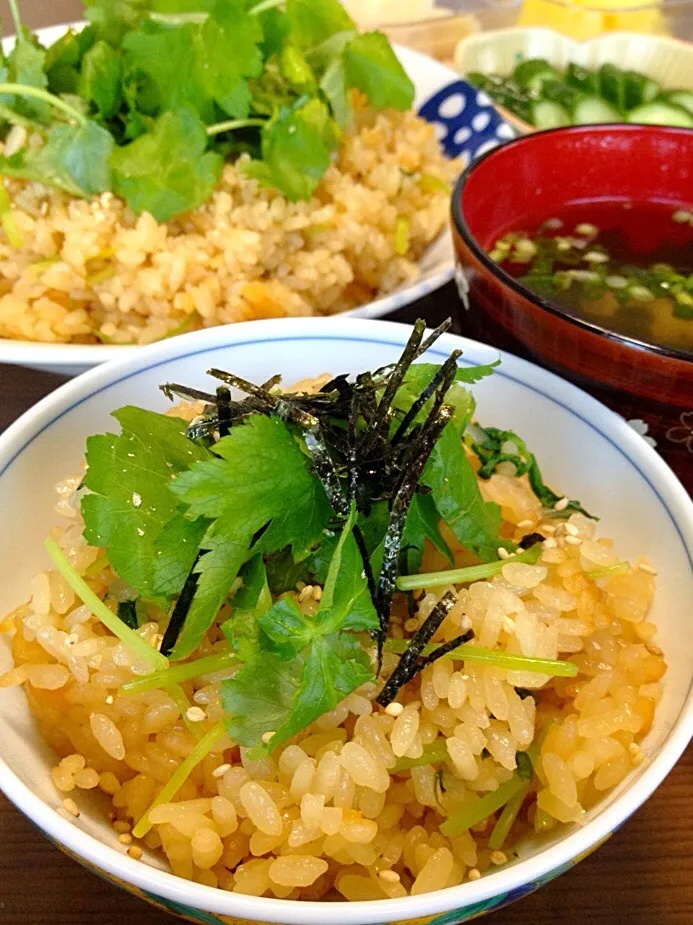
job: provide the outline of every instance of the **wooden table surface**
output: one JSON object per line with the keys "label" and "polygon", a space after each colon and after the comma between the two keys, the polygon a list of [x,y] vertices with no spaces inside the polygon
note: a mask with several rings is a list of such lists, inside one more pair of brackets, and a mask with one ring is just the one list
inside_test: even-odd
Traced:
{"label": "wooden table surface", "polygon": [[[693,751],[691,747],[654,796],[595,854],[549,885],[514,904],[483,919],[485,925],[605,925],[693,925]],[[167,925],[173,919],[100,879],[60,853],[0,794],[0,925],[154,925]],[[62,382],[58,376],[0,365],[0,432],[29,407]],[[400,320],[413,320],[419,313],[435,324],[451,311],[459,319],[454,291],[449,288],[400,314]]]}

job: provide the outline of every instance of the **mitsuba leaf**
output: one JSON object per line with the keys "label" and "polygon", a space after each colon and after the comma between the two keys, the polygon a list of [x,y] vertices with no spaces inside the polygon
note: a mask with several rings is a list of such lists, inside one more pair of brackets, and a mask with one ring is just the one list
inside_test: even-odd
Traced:
{"label": "mitsuba leaf", "polygon": [[250,112],[251,96],[247,80],[260,75],[263,63],[259,44],[262,39],[262,28],[257,16],[248,15],[244,0],[225,0],[216,4],[213,11],[203,25],[198,39],[201,64],[202,83],[208,95],[232,118],[244,118]]}
{"label": "mitsuba leaf", "polygon": [[231,616],[222,624],[221,628],[231,647],[241,660],[246,661],[256,655],[261,647],[260,637],[261,631],[259,619],[272,605],[272,595],[268,585],[267,576],[262,556],[258,554],[248,561],[241,570],[242,585],[232,598],[231,605]]}
{"label": "mitsuba leaf", "polygon": [[262,133],[262,161],[254,160],[244,165],[243,169],[246,174],[259,180],[263,185],[276,188],[292,201],[310,198],[330,163],[330,155],[339,143],[339,130],[325,105],[316,98],[292,108],[282,107],[277,116],[264,127]]}
{"label": "mitsuba leaf", "polygon": [[319,45],[334,34],[342,32],[349,32],[355,30],[355,24],[342,5],[338,0],[286,0],[286,12],[293,40],[301,47],[305,49],[311,49]]}
{"label": "mitsuba leaf", "polygon": [[44,70],[47,78],[47,84],[49,91],[55,94],[74,94],[78,92],[80,77],[80,65],[84,55],[95,42],[95,34],[91,26],[78,31],[69,30],[55,42],[46,49],[46,53]]}
{"label": "mitsuba leaf", "polygon": [[113,140],[109,132],[92,121],[78,124],[56,123],[48,130],[45,143],[41,147],[22,150],[9,157],[0,157],[0,172],[57,187],[72,195],[80,197],[90,197],[111,188],[111,172],[109,160],[114,147]]}
{"label": "mitsuba leaf", "polygon": [[[214,110],[212,97],[207,88],[203,74],[204,59],[201,55],[200,37],[203,26],[197,23],[188,23],[174,27],[165,26],[146,20],[125,35],[122,44],[125,75],[137,75],[145,81],[139,98],[139,107],[145,112],[152,115],[187,107],[195,110],[204,122],[213,122]],[[215,44],[214,61],[218,60],[219,51]]]}
{"label": "mitsuba leaf", "polygon": [[287,427],[277,419],[254,414],[242,425],[235,427],[212,448],[216,458],[200,463],[177,477],[171,489],[186,506],[190,517],[206,517],[211,522],[201,543],[204,553],[197,564],[198,586],[183,628],[172,654],[174,658],[183,658],[194,649],[215,617],[242,565],[252,555],[290,547],[297,558],[307,554],[317,541],[330,515],[330,507],[321,484],[307,469],[307,459]]}
{"label": "mitsuba leaf", "polygon": [[501,515],[498,505],[483,500],[473,469],[461,446],[462,430],[451,422],[443,431],[432,452],[423,474],[422,481],[431,488],[434,502],[441,517],[455,535],[461,544],[485,561],[496,560],[498,546],[513,547],[500,537]]}
{"label": "mitsuba leaf", "polygon": [[117,52],[103,40],[98,40],[84,56],[79,81],[79,92],[82,97],[94,103],[101,118],[107,120],[111,118],[118,112],[123,100],[121,85],[121,59]]}
{"label": "mitsuba leaf", "polygon": [[405,560],[402,570],[407,574],[412,574],[420,569],[423,550],[425,541],[429,540],[437,551],[443,555],[449,564],[453,566],[453,557],[448,544],[441,534],[439,526],[441,518],[431,494],[416,494],[407,513],[402,541],[402,548]]}
{"label": "mitsuba leaf", "polygon": [[[105,434],[92,436],[87,440],[85,485],[90,492],[83,497],[81,506],[85,523],[84,536],[91,545],[105,547],[114,571],[145,598],[156,599],[155,582],[158,542],[162,531],[180,511],[178,498],[171,491],[175,475],[195,462],[209,457],[208,450],[185,437],[185,421],[129,406],[117,410],[113,415],[121,426],[121,435]],[[179,554],[188,561],[188,552],[181,543]],[[160,596],[167,596],[159,586]],[[169,548],[170,555],[176,550]]]}
{"label": "mitsuba leaf", "polygon": [[111,160],[114,176],[114,188],[116,193],[124,198],[136,213],[149,212],[160,222],[164,222],[176,215],[193,209],[208,198],[219,178],[223,164],[222,158],[214,152],[206,151],[207,139],[204,125],[191,109],[180,109],[164,113],[154,124],[151,130],[131,143],[114,151]]}
{"label": "mitsuba leaf", "polygon": [[414,100],[415,88],[396,56],[384,33],[372,32],[355,36],[345,47],[343,53],[345,73],[347,85],[360,90],[374,107],[381,109],[390,108],[403,111],[411,108]]}
{"label": "mitsuba leaf", "polygon": [[[374,676],[369,656],[357,638],[347,631],[373,629],[379,624],[367,589],[362,564],[353,536],[356,511],[353,507],[335,547],[317,612],[312,617],[303,613],[294,600],[283,597],[257,618],[263,633],[257,640],[258,649],[234,677],[222,683],[222,696],[225,708],[230,715],[228,722],[229,733],[239,744],[256,746],[256,753],[269,752],[337,705],[346,696]],[[273,734],[269,742],[261,746],[262,736],[270,730]],[[266,680],[261,692],[256,679],[260,676]]]}
{"label": "mitsuba leaf", "polygon": [[[23,29],[17,34],[14,46],[7,59],[8,69],[8,81],[42,89],[46,89],[48,82],[45,71],[46,52],[29,30]],[[51,107],[43,101],[21,96],[10,97],[12,107],[16,112],[29,118],[47,121],[51,119]]]}

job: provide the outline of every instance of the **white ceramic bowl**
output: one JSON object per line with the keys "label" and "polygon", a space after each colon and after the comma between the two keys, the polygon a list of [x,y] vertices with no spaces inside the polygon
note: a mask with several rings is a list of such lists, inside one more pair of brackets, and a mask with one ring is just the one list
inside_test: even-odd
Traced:
{"label": "white ceramic bowl", "polygon": [[[241,896],[181,880],[165,870],[160,859],[131,860],[120,850],[97,797],[80,793],[80,819],[65,818],[55,810],[61,800],[50,782],[50,752],[34,729],[22,690],[0,690],[0,785],[11,800],[47,835],[78,860],[131,891],[194,920],[213,924],[238,919],[299,925],[323,925],[326,915],[346,925],[364,925],[434,916],[431,925],[452,925],[504,904],[549,881],[599,845],[651,794],[679,757],[693,733],[693,638],[687,630],[693,593],[693,502],[661,459],[624,421],[578,389],[526,362],[506,354],[498,372],[475,387],[480,422],[516,429],[536,452],[548,481],[599,513],[604,534],[613,536],[625,557],[645,553],[659,570],[658,587],[653,614],[669,667],[653,728],[643,743],[645,761],[591,813],[584,828],[561,827],[523,846],[519,860],[474,882],[427,895],[377,902],[323,904]],[[86,435],[114,426],[108,413],[128,402],[162,410],[168,405],[157,386],[168,379],[204,387],[208,367],[225,367],[259,382],[280,371],[288,382],[323,372],[359,371],[380,366],[398,357],[410,328],[393,323],[333,318],[247,323],[192,333],[140,350],[117,363],[102,366],[60,388],[29,411],[0,438],[0,503],[4,527],[0,540],[0,613],[25,600],[32,574],[48,565],[41,542],[55,521],[53,483],[79,468]],[[454,347],[463,347],[465,364],[487,363],[497,355],[491,348],[452,336],[444,336],[428,356],[439,361]],[[10,662],[5,642],[0,645],[0,672]]]}
{"label": "white ceramic bowl", "polygon": [[[139,351],[141,347],[98,344],[75,344],[41,343],[0,338],[0,362],[32,367],[68,375],[76,375],[103,362],[125,358]],[[387,315],[429,294],[447,283],[453,277],[453,255],[450,231],[447,226],[419,259],[419,275],[415,280],[358,308],[343,312],[342,316],[374,318]],[[402,47],[396,47],[397,54],[415,85],[416,92],[414,106],[416,110],[442,88],[459,79],[454,71],[424,54]],[[57,40],[70,26],[80,28],[83,24],[74,23],[36,30],[41,43],[47,46]],[[3,40],[3,48],[6,52],[15,42],[13,38]]]}

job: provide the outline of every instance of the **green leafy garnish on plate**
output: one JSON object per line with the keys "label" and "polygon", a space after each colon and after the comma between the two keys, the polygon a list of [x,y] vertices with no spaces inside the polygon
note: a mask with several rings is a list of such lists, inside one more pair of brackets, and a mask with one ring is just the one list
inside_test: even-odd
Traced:
{"label": "green leafy garnish on plate", "polygon": [[89,25],[81,31],[70,30],[47,49],[22,25],[16,1],[11,2],[18,39],[9,55],[0,59],[0,135],[16,122],[29,130],[26,143],[12,157],[0,159],[1,172],[62,189],[73,196],[89,197],[108,190],[122,196],[135,213],[148,212],[162,222],[200,206],[211,194],[225,160],[234,160],[243,153],[252,155],[247,172],[293,201],[310,198],[328,167],[351,120],[351,90],[361,91],[374,109],[409,109],[415,91],[384,34],[376,32],[361,35],[338,0],[289,0],[268,3],[249,0],[196,0],[182,5],[174,0],[84,0]]}

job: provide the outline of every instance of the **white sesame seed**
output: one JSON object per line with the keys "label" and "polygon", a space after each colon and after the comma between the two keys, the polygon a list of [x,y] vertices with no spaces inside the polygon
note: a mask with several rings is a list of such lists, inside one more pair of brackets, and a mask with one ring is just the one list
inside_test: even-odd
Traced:
{"label": "white sesame seed", "polygon": [[273,737],[274,737],[275,733],[274,731],[266,731],[262,736],[262,741],[266,744],[270,742]]}
{"label": "white sesame seed", "polygon": [[475,881],[480,879],[481,875],[480,871],[476,868],[471,868],[468,872],[467,876],[469,880]]}
{"label": "white sesame seed", "polygon": [[540,525],[540,532],[543,534],[551,535],[556,532],[557,526],[552,524],[545,523],[545,524]]}
{"label": "white sesame seed", "polygon": [[215,778],[221,778],[232,766],[228,763],[224,763],[212,771],[212,776]]}
{"label": "white sesame seed", "polygon": [[497,865],[501,865],[507,863],[507,858],[506,854],[502,851],[498,850],[493,850],[490,855],[489,858],[492,864]]}
{"label": "white sesame seed", "polygon": [[385,709],[386,713],[391,716],[396,717],[400,715],[403,712],[404,708],[402,704],[397,702],[390,702]]}
{"label": "white sesame seed", "polygon": [[589,251],[583,255],[583,260],[590,263],[601,263],[608,262],[609,258],[606,254],[596,251]]}
{"label": "white sesame seed", "polygon": [[583,540],[579,537],[569,535],[564,538],[565,544],[573,546],[578,546],[582,544]]}
{"label": "white sesame seed", "polygon": [[322,595],[322,588],[318,586],[314,586],[313,593],[313,597],[316,602],[320,602]]}
{"label": "white sesame seed", "polygon": [[139,860],[142,858],[143,853],[141,848],[137,845],[133,845],[128,848],[127,853],[132,859]]}
{"label": "white sesame seed", "polygon": [[105,699],[106,704],[111,705],[114,703],[114,699],[113,695],[108,695]]}
{"label": "white sesame seed", "polygon": [[207,713],[198,706],[192,706],[187,709],[186,713],[186,717],[189,721],[194,723],[204,721],[207,717]]}
{"label": "white sesame seed", "polygon": [[554,510],[559,512],[565,510],[569,504],[569,500],[566,496],[557,501],[554,505]]}
{"label": "white sesame seed", "polygon": [[636,743],[631,743],[629,747],[629,751],[631,756],[632,763],[635,767],[642,763],[644,759],[644,755],[640,746]]}
{"label": "white sesame seed", "polygon": [[553,549],[557,547],[557,541],[552,537],[550,537],[545,540],[543,545],[545,549]]}
{"label": "white sesame seed", "polygon": [[390,883],[398,883],[400,880],[400,875],[396,871],[390,870],[383,870],[378,872],[378,876],[383,880]]}
{"label": "white sesame seed", "polygon": [[579,536],[579,530],[574,526],[576,525],[569,523],[564,524],[565,532],[571,536],[576,537],[574,536]]}
{"label": "white sesame seed", "polygon": [[75,817],[79,817],[80,814],[77,806],[73,799],[67,797],[62,802],[62,807],[69,813]]}
{"label": "white sesame seed", "polygon": [[305,585],[299,593],[298,602],[303,603],[307,599],[313,595],[314,591],[314,587],[311,585]]}
{"label": "white sesame seed", "polygon": [[593,236],[598,233],[598,229],[595,225],[588,223],[581,223],[576,226],[574,230],[578,235]]}
{"label": "white sesame seed", "polygon": [[521,521],[517,524],[517,528],[524,529],[531,528],[535,523],[531,520],[527,519]]}
{"label": "white sesame seed", "polygon": [[672,218],[674,222],[683,224],[688,222],[693,218],[693,214],[687,211],[683,210],[679,210],[673,213]]}
{"label": "white sesame seed", "polygon": [[138,492],[133,492],[132,497],[132,503],[135,508],[139,507],[142,502],[141,496]]}
{"label": "white sesame seed", "polygon": [[637,569],[651,575],[656,576],[658,572],[652,566],[647,563],[638,563]]}
{"label": "white sesame seed", "polygon": [[497,552],[498,557],[501,559],[505,559],[509,558],[509,554],[508,550],[503,547],[498,547]]}
{"label": "white sesame seed", "polygon": [[127,845],[132,844],[133,839],[131,834],[127,833],[123,833],[118,836],[118,840],[120,844]]}
{"label": "white sesame seed", "polygon": [[663,651],[660,647],[655,644],[651,643],[647,643],[646,648],[649,653],[656,656],[663,656]]}

